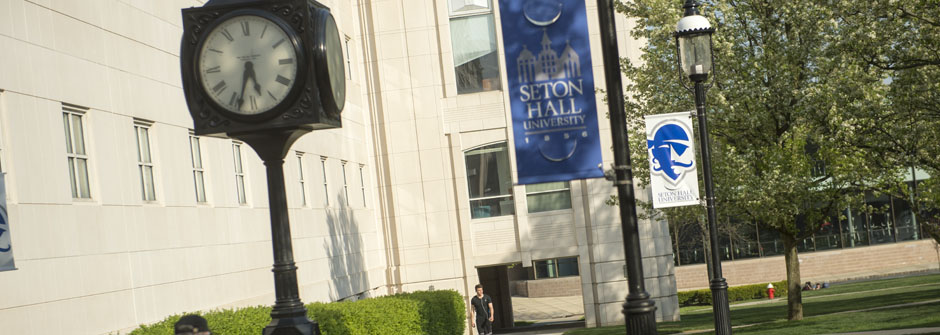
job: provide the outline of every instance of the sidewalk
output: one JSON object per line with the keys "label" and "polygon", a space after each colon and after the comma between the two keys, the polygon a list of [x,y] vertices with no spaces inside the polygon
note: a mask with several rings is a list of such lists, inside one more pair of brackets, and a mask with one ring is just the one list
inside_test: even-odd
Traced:
{"label": "sidewalk", "polygon": [[576,296],[554,297],[531,298],[525,297],[512,297],[513,313],[515,321],[531,321],[535,322],[554,321],[560,321],[560,319],[572,319],[577,320],[584,316],[584,309],[582,296],[578,295]]}

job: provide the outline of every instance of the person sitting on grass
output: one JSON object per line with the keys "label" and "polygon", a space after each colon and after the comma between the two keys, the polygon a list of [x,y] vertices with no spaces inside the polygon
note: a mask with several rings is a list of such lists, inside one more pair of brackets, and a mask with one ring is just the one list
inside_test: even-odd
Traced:
{"label": "person sitting on grass", "polygon": [[814,290],[814,287],[813,287],[811,282],[807,281],[804,285],[802,289],[802,291],[807,291]]}

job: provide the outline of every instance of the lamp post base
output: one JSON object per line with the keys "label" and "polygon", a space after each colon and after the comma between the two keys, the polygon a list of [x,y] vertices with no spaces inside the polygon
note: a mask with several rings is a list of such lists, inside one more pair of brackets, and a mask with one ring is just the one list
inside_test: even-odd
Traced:
{"label": "lamp post base", "polygon": [[710,288],[712,292],[713,310],[716,334],[721,335],[728,335],[732,334],[732,329],[730,321],[730,308],[728,298],[728,287],[725,278],[718,277],[711,280],[710,284]]}
{"label": "lamp post base", "polygon": [[310,320],[305,316],[299,316],[295,317],[273,319],[271,323],[263,329],[263,335],[319,335],[321,334],[317,323]]}
{"label": "lamp post base", "polygon": [[626,335],[657,335],[655,312],[656,308],[655,303],[647,296],[636,299],[630,296],[627,297],[627,301],[623,306],[623,313],[625,316]]}

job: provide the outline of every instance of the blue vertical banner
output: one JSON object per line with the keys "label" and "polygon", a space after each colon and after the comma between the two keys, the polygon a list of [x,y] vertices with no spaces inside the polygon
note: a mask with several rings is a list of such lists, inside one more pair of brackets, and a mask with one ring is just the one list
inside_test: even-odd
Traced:
{"label": "blue vertical banner", "polygon": [[5,174],[0,172],[0,271],[13,270],[15,269],[12,248],[6,202],[5,181]]}
{"label": "blue vertical banner", "polygon": [[603,177],[602,160],[586,12],[584,0],[499,0],[500,11],[512,120],[512,126],[519,184],[527,184]]}

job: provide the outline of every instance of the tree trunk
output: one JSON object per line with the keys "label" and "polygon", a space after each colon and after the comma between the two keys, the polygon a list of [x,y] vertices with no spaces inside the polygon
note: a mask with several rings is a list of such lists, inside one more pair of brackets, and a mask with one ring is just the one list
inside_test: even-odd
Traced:
{"label": "tree trunk", "polygon": [[802,289],[799,260],[797,246],[797,242],[794,237],[787,234],[781,234],[783,241],[785,252],[785,259],[787,275],[788,297],[788,320],[795,321],[803,319]]}
{"label": "tree trunk", "polygon": [[705,279],[709,282],[713,278],[712,269],[712,263],[710,241],[708,234],[705,232],[702,233],[703,248],[704,254],[707,273],[707,278]]}
{"label": "tree trunk", "polygon": [[707,272],[707,279],[710,283],[710,279],[714,278],[713,273],[713,267],[711,253],[714,251],[711,245],[710,240],[711,242],[709,231],[706,225],[704,216],[699,216],[697,223],[699,225],[702,236],[703,247],[705,254],[705,260]]}

